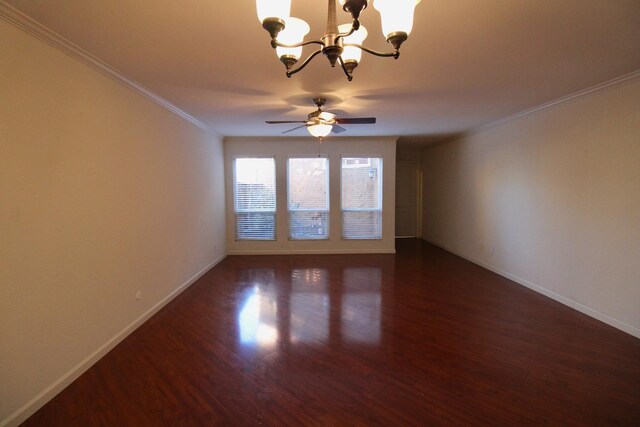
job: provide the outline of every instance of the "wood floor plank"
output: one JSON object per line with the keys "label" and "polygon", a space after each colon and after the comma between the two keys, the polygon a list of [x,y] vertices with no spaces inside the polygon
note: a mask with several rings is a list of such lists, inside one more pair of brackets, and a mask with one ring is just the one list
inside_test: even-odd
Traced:
{"label": "wood floor plank", "polygon": [[27,426],[176,426],[220,425],[311,426],[440,425],[607,425],[640,426],[640,340],[635,338],[420,240],[398,240],[397,255],[229,256],[113,350],[23,424]]}

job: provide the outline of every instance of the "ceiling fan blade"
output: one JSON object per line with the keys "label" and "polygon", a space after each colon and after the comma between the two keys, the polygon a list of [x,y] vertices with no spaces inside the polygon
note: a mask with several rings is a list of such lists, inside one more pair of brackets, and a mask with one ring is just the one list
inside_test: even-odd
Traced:
{"label": "ceiling fan blade", "polygon": [[334,124],[332,128],[332,132],[336,134],[338,134],[346,131],[346,129],[342,127],[335,124]]}
{"label": "ceiling fan blade", "polygon": [[375,124],[376,122],[376,118],[374,117],[369,117],[367,118],[337,118],[335,119],[336,123],[341,124]]}
{"label": "ceiling fan blade", "polygon": [[305,123],[305,124],[288,130],[281,133],[284,134],[285,134],[296,130],[307,126],[306,122],[302,122],[304,123]]}
{"label": "ceiling fan blade", "polygon": [[305,121],[265,121],[266,124],[286,124],[303,123],[308,123]]}

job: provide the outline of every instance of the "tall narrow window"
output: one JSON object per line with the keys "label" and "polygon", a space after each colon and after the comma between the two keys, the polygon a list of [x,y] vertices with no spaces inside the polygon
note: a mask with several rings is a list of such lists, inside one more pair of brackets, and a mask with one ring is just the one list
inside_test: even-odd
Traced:
{"label": "tall narrow window", "polygon": [[382,158],[342,158],[341,167],[341,198],[342,220],[342,238],[347,239],[382,239],[382,191],[383,187],[382,172]]}
{"label": "tall narrow window", "polygon": [[275,180],[275,158],[237,158],[234,162],[234,203],[237,240],[275,240],[276,187]]}
{"label": "tall narrow window", "polygon": [[291,240],[317,240],[328,239],[329,184],[328,159],[321,157],[313,158],[290,158],[288,162],[288,193],[289,215],[289,235]]}

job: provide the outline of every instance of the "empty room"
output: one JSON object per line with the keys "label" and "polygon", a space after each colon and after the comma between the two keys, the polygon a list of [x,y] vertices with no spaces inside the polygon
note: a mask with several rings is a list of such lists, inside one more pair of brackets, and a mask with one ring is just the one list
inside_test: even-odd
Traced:
{"label": "empty room", "polygon": [[636,0],[280,0],[212,1],[0,0],[0,426],[463,426],[640,426],[640,2]]}

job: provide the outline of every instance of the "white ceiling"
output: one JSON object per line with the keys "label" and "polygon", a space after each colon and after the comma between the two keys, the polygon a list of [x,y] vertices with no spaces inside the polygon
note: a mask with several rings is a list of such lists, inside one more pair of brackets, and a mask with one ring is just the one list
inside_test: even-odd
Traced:
{"label": "white ceiling", "polygon": [[[269,43],[270,39],[257,20],[254,0],[221,1],[197,0],[178,2],[174,0],[7,0],[9,4],[166,99],[224,136],[278,136],[288,125],[265,125],[264,120],[302,120],[314,109],[310,98],[322,94],[330,99],[327,109],[345,116],[377,116],[378,125],[350,126],[345,136],[382,135],[402,136],[406,142],[427,142],[454,135],[640,69],[640,0],[424,0],[417,6],[414,31],[402,48],[400,60],[364,55],[353,81],[348,82],[339,68],[331,69],[325,57],[319,55],[305,70],[289,79]],[[326,1],[293,0],[292,14],[311,24],[311,36],[318,39],[326,26]],[[368,46],[381,50],[389,50],[380,30],[379,13],[370,6],[360,18],[369,31]],[[339,11],[340,22],[349,22],[348,14]],[[287,135],[306,135],[305,129]]]}

